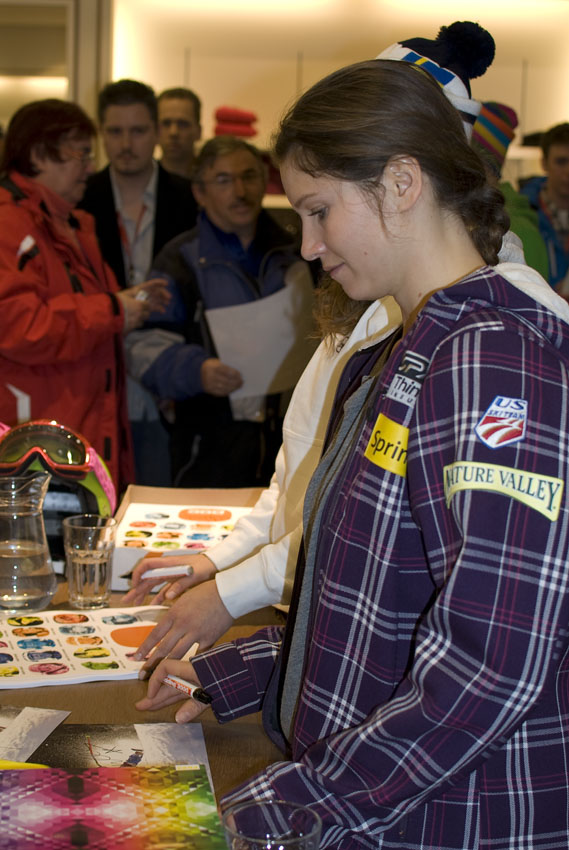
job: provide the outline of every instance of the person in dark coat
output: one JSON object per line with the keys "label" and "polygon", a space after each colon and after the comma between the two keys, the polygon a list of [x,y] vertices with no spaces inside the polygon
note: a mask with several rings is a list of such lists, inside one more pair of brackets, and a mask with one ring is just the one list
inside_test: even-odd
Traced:
{"label": "person in dark coat", "polygon": [[[98,120],[109,165],[89,178],[81,206],[95,217],[97,235],[103,257],[113,270],[121,288],[132,286],[146,279],[154,257],[168,241],[195,224],[197,209],[189,179],[168,173],[152,156],[158,140],[157,101],[153,89],[141,82],[125,79],[106,85],[100,93],[98,103]],[[134,442],[137,484],[169,485],[168,435],[154,399],[139,383],[128,378],[128,406]]]}

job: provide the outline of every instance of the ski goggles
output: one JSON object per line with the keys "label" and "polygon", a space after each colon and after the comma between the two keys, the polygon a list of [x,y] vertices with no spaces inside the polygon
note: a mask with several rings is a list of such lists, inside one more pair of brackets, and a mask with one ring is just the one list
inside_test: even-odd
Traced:
{"label": "ski goggles", "polygon": [[43,469],[55,476],[70,481],[75,481],[93,492],[96,497],[102,515],[113,514],[116,507],[116,491],[109,472],[97,453],[82,435],[53,420],[34,420],[10,428],[0,422],[0,475],[18,475],[29,469]]}

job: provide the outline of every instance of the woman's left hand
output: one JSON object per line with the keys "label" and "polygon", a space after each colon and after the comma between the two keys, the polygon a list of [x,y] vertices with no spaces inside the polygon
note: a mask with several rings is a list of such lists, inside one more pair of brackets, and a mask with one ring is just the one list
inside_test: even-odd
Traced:
{"label": "woman's left hand", "polygon": [[143,301],[148,304],[149,312],[164,312],[171,299],[171,294],[168,288],[168,283],[166,279],[162,278],[153,278],[135,286],[129,288],[126,292],[131,293],[135,299]]}

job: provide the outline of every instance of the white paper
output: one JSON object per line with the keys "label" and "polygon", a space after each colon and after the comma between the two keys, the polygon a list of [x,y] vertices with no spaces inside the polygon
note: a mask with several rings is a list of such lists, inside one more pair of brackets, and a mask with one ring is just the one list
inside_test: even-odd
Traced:
{"label": "white paper", "polygon": [[62,721],[63,722],[70,712],[58,710],[27,707],[17,711],[18,713],[0,733],[0,759],[14,761],[25,762]]}
{"label": "white paper", "polygon": [[213,340],[220,359],[240,372],[243,378],[243,385],[231,394],[231,399],[259,396],[282,392],[294,387],[316,347],[317,342],[309,337],[313,329],[312,311],[313,301],[313,283],[306,263],[298,262],[289,268],[285,277],[285,286],[275,294],[245,304],[205,311]]}
{"label": "white paper", "polygon": [[135,724],[135,729],[144,751],[144,755],[141,761],[141,766],[156,766],[174,764],[205,764],[209,771],[208,757],[202,728],[200,723],[188,724],[166,723],[148,723],[144,724]]}

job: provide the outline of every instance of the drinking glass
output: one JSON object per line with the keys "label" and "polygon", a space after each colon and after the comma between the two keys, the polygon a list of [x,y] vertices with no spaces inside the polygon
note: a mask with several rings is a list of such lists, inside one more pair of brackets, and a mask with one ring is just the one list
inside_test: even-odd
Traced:
{"label": "drinking glass", "polygon": [[84,514],[63,518],[63,535],[67,569],[69,600],[72,607],[79,609],[89,609],[105,607],[109,604],[111,575],[111,563],[115,543],[116,519],[109,517],[104,517],[93,514]]}
{"label": "drinking glass", "polygon": [[232,850],[318,850],[321,831],[321,820],[319,815],[306,806],[284,801],[250,801],[232,806],[223,813],[222,820],[228,847]]}

